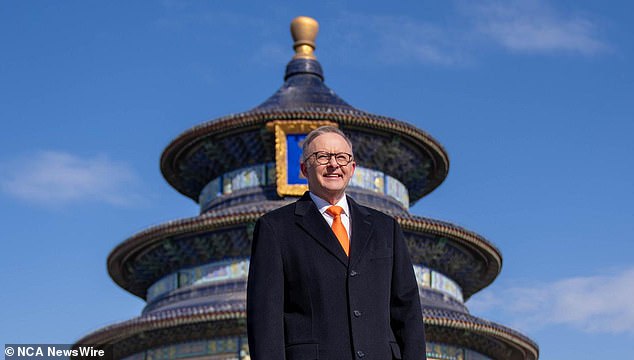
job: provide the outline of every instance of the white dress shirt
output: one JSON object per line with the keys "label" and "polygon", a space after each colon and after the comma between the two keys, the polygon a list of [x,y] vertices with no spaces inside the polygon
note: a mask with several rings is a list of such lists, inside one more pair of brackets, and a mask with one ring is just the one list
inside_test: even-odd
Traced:
{"label": "white dress shirt", "polygon": [[[330,215],[327,211],[332,204],[321,198],[315,195],[311,192],[308,192],[311,198],[317,207],[319,211],[331,228],[334,220],[334,217]],[[341,216],[341,220],[348,234],[348,238],[351,239],[350,215],[349,208],[346,195],[344,194],[340,200],[334,205],[339,206],[343,209]]]}

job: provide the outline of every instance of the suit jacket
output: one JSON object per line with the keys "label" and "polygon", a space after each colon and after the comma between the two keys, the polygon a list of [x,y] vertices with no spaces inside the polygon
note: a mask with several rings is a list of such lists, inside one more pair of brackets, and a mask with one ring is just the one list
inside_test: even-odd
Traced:
{"label": "suit jacket", "polygon": [[310,197],[307,193],[297,202],[268,213],[260,218],[256,224],[253,240],[247,291],[247,324],[251,360],[310,360],[315,359],[338,360],[382,360],[399,359],[418,360],[425,359],[425,345],[422,316],[417,285],[409,256],[400,227],[395,219],[373,209],[358,205],[348,196],[351,222],[351,235],[350,256],[346,256],[334,234]]}

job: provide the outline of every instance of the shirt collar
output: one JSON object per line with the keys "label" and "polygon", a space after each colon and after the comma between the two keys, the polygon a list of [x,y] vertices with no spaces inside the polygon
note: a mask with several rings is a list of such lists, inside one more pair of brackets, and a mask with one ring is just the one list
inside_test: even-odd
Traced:
{"label": "shirt collar", "polygon": [[[317,207],[322,216],[331,205],[330,203],[316,195],[315,196],[312,192],[308,192],[311,198]],[[342,198],[334,205],[339,206],[343,209],[343,214],[349,217],[349,208],[348,204],[347,197],[344,192]]]}

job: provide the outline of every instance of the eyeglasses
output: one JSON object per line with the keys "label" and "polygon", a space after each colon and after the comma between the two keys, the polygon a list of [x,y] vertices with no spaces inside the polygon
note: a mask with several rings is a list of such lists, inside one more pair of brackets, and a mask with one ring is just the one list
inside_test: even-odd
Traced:
{"label": "eyeglasses", "polygon": [[325,165],[330,163],[330,159],[334,156],[336,163],[341,166],[345,166],[349,164],[353,160],[353,156],[350,154],[342,152],[336,153],[330,153],[322,151],[317,152],[313,153],[307,158],[314,156],[317,163],[321,165]]}

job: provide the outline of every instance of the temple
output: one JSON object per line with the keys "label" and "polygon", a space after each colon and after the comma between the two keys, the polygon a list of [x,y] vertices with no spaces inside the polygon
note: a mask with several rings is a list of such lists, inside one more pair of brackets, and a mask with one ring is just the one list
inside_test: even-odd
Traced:
{"label": "temple", "polygon": [[350,105],[325,85],[323,69],[314,54],[318,24],[313,18],[297,17],[291,24],[295,54],[287,66],[282,87],[260,105],[248,111],[219,118],[191,128],[174,139],[163,152],[160,163],[162,173],[171,186],[200,205],[200,215],[162,224],[137,233],[116,247],[108,257],[108,270],[114,281],[124,289],[147,302],[139,317],[103,328],[80,339],[77,343],[110,346],[116,359],[249,359],[246,331],[246,284],[254,223],[264,213],[294,201],[308,188],[299,171],[300,142],[310,130],[325,124],[337,126],[352,140],[357,167],[347,193],[360,203],[378,209],[395,217],[402,226],[418,282],[427,340],[427,359],[485,360],[537,360],[539,354],[538,347],[531,339],[509,328],[471,315],[465,304],[466,300],[493,282],[501,270],[502,258],[499,250],[482,236],[452,224],[410,214],[408,208],[439,186],[448,174],[449,160],[443,147],[427,133],[406,122],[365,112]]}

